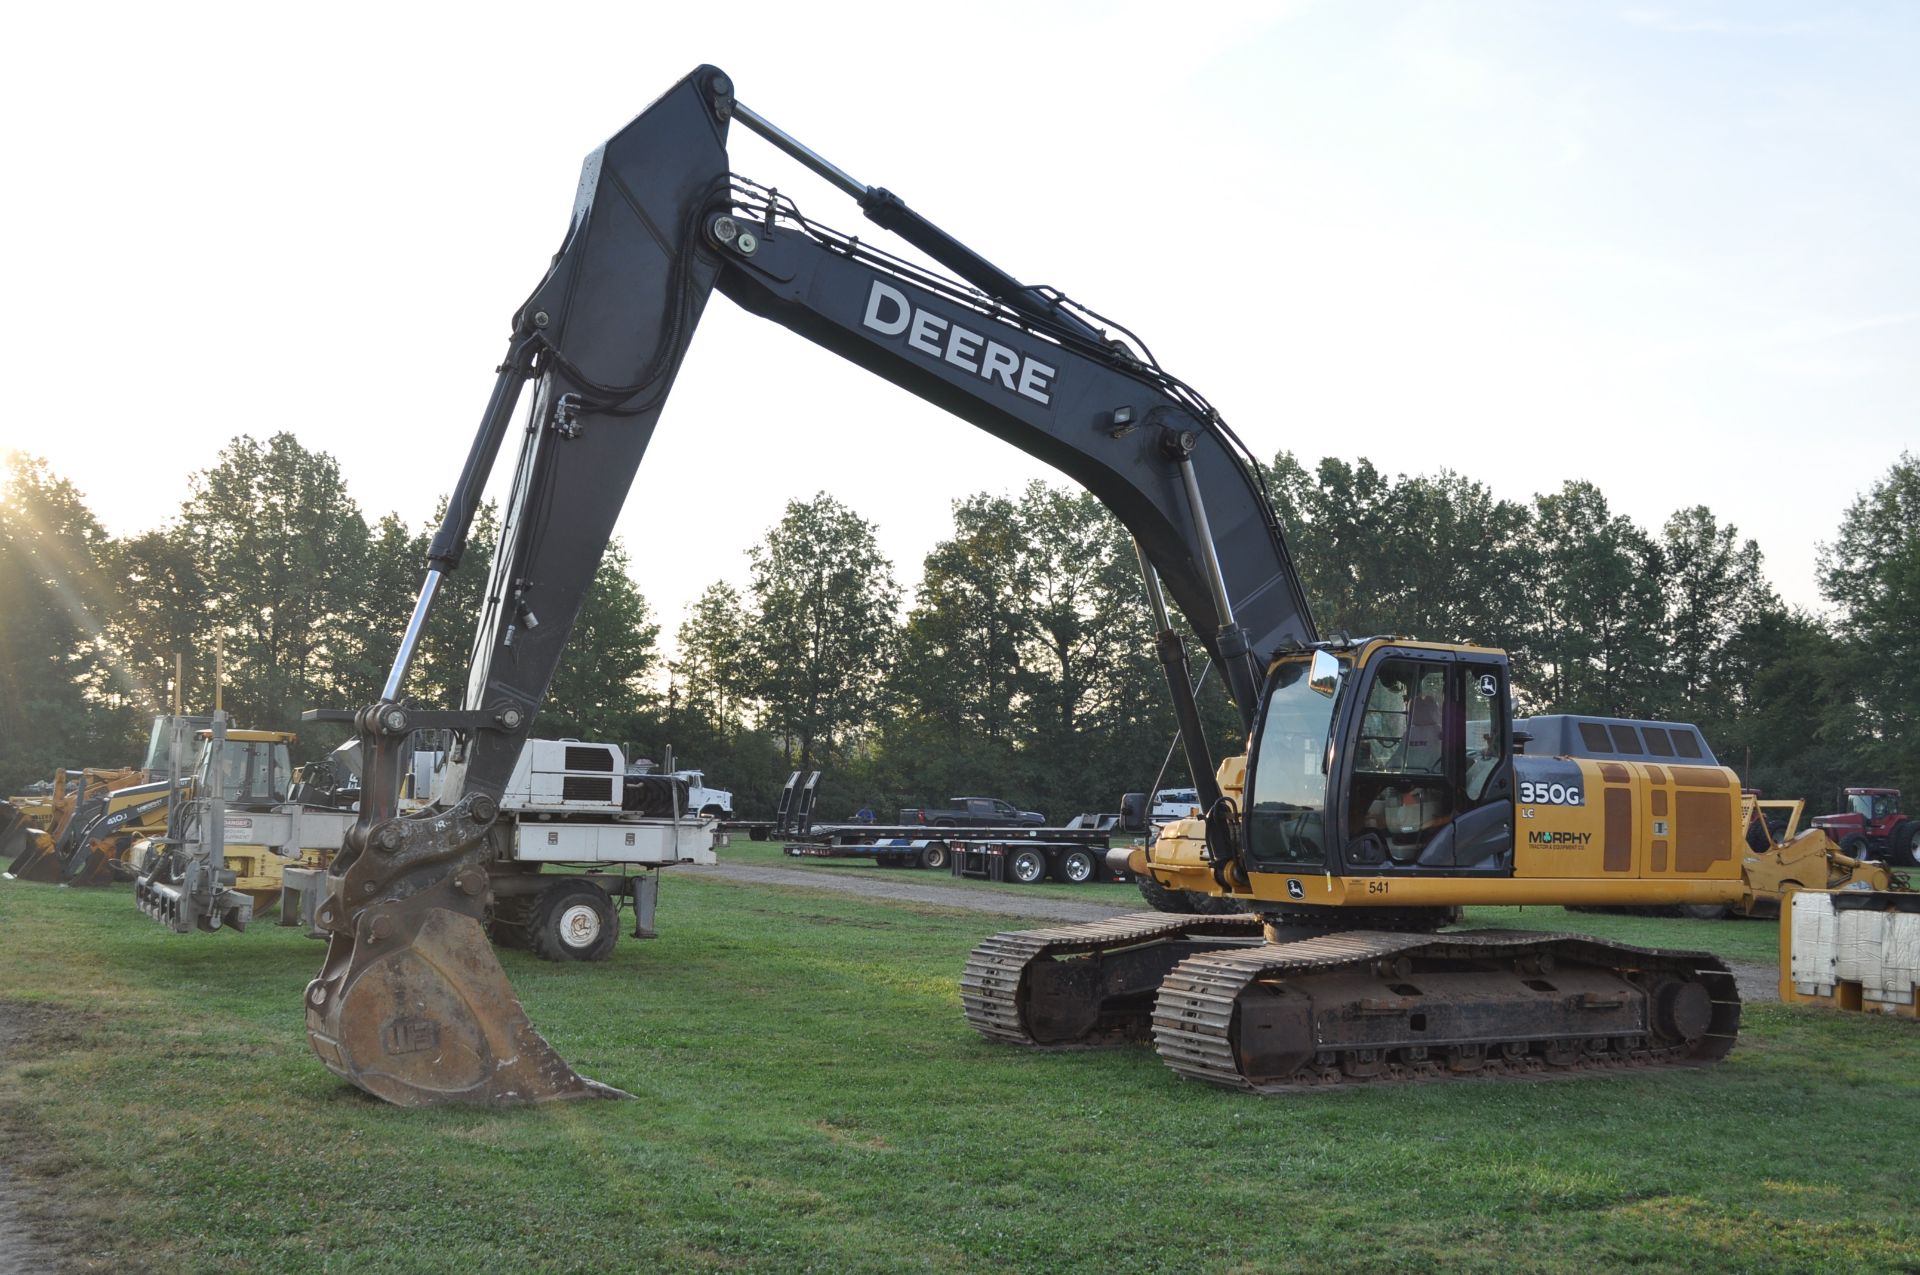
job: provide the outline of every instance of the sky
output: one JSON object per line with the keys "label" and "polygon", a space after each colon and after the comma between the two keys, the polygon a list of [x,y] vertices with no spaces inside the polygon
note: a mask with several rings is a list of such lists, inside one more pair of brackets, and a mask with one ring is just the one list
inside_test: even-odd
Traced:
{"label": "sky", "polygon": [[[1816,555],[1849,503],[1920,439],[1920,238],[1917,234],[1920,8],[1898,3],[1321,3],[686,6],[549,2],[539,5],[34,5],[14,14],[0,62],[10,176],[0,335],[20,366],[0,442],[45,457],[116,534],[163,525],[228,439],[287,430],[338,458],[362,512],[425,523],[458,474],[518,305],[538,281],[565,228],[582,157],[698,63],[722,66],[743,102],[868,184],[883,185],[1016,277],[1058,287],[1141,335],[1166,368],[1203,392],[1258,455],[1367,457],[1388,474],[1456,470],[1517,501],[1586,478],[1646,529],[1700,502],[1759,542],[1773,583],[1788,602],[1817,607]],[[828,490],[872,521],[903,583],[949,529],[953,500],[1057,475],[1038,462],[715,295],[617,528],[666,638],[709,582],[747,580],[747,552],[795,499]],[[733,169],[793,196],[812,219],[881,242],[851,202],[739,127],[732,131]]]}

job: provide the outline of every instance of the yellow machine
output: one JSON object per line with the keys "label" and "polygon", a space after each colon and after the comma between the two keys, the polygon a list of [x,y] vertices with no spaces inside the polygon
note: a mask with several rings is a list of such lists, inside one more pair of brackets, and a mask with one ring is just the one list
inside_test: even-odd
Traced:
{"label": "yellow machine", "polygon": [[1829,890],[1811,889],[1791,891],[1782,912],[1780,935],[1780,994],[1782,1001],[1920,1019],[1920,892],[1855,889]]}
{"label": "yellow machine", "polygon": [[8,860],[7,879],[58,881],[58,862],[53,855],[54,848],[80,805],[117,785],[133,782],[133,772],[73,770],[56,770],[46,791],[20,795],[0,802],[0,859]]}
{"label": "yellow machine", "polygon": [[[1555,741],[1515,740],[1507,724],[1505,655],[1479,648],[1375,638],[1337,652],[1300,653],[1277,662],[1255,753],[1226,760],[1217,774],[1221,793],[1247,814],[1244,875],[1221,878],[1203,819],[1170,824],[1153,847],[1135,852],[1135,867],[1167,887],[1243,898],[1330,923],[1323,909],[1449,909],[1471,904],[1743,904],[1750,893],[1743,864],[1745,813],[1736,774],[1717,764],[1692,726],[1599,719],[1549,719],[1573,728]],[[1327,672],[1316,689],[1310,670],[1323,659]]]}
{"label": "yellow machine", "polygon": [[1747,853],[1743,862],[1748,891],[1738,910],[1744,916],[1774,916],[1782,914],[1783,901],[1791,891],[1804,889],[1893,891],[1904,881],[1883,862],[1856,859],[1843,853],[1823,829],[1800,829],[1805,805],[1803,800],[1761,800],[1749,794],[1745,804]]}
{"label": "yellow machine", "polygon": [[[1133,537],[1162,666],[1203,817],[1176,823],[1128,865],[1174,899],[1219,898],[1247,912],[1195,915],[1154,912],[990,938],[969,956],[960,985],[967,1020],[988,1038],[1029,1046],[1078,1047],[1150,1036],[1179,1074],[1263,1093],[1333,1082],[1713,1060],[1732,1049],[1741,1011],[1734,979],[1718,958],[1555,934],[1434,932],[1468,904],[1739,905],[1748,895],[1740,786],[1693,727],[1595,718],[1536,719],[1517,734],[1505,652],[1387,638],[1322,640],[1256,457],[1194,388],[1165,370],[1129,330],[1051,289],[1022,284],[880,187],[863,184],[736,99],[729,76],[703,65],[589,156],[565,242],[516,324],[378,701],[356,710],[316,709],[309,719],[352,722],[368,761],[359,821],[327,874],[327,957],[304,998],[309,1045],[332,1072],[392,1103],[509,1103],[608,1096],[539,1038],[486,945],[490,862],[505,789],[709,294],[715,291],[1056,467],[1106,504]],[[444,577],[459,567],[480,495],[529,385],[533,415],[457,708],[414,704],[401,694]],[[724,138],[737,123],[820,175],[952,276],[915,264],[801,215],[789,198],[730,169]],[[1210,752],[1172,603],[1205,649],[1250,740],[1246,755],[1219,765]],[[411,731],[454,730],[462,757],[433,807],[413,815],[399,809],[399,758]]]}
{"label": "yellow machine", "polygon": [[211,719],[180,713],[155,715],[144,764],[135,768],[88,768],[57,771],[47,794],[0,803],[0,858],[11,860],[7,877],[50,883],[91,886],[132,876],[129,858],[136,843],[165,829],[173,786],[186,781],[194,767],[194,734]]}
{"label": "yellow machine", "polygon": [[1128,852],[1128,866],[1166,889],[1230,898],[1256,915],[1140,919],[999,936],[974,951],[961,985],[969,1021],[989,1038],[1054,1047],[1151,1034],[1167,1065],[1195,1079],[1267,1092],[1351,1080],[1718,1058],[1731,1049],[1739,1018],[1738,993],[1723,963],[1707,954],[1650,951],[1566,935],[1432,934],[1468,905],[1750,905],[1741,786],[1692,725],[1567,716],[1534,719],[1515,730],[1505,653],[1475,647],[1376,638],[1312,644],[1270,664],[1249,752],[1219,766],[1206,816],[1168,824],[1155,844]]}
{"label": "yellow machine", "polygon": [[14,879],[82,886],[103,885],[114,879],[114,865],[124,860],[132,844],[140,837],[164,827],[169,787],[165,781],[147,782],[147,771],[87,769],[61,772],[45,808],[51,826],[37,826],[25,820],[18,821],[8,840],[19,849],[7,874]]}
{"label": "yellow machine", "polygon": [[[285,804],[294,779],[289,750],[298,737],[291,732],[225,728],[223,715],[216,714],[215,725],[197,733],[197,772],[174,805],[163,836],[150,837],[137,845],[130,856],[139,906],[169,924],[183,921],[179,897],[202,867],[202,846],[216,845],[218,862],[209,868],[208,895],[223,899],[221,907],[206,909],[209,929],[230,923],[242,929],[256,908],[266,909],[278,899],[286,866],[324,867],[325,852],[317,849],[284,854],[275,852],[291,833],[299,841],[299,807]],[[325,846],[337,846],[342,824],[337,816],[327,827]],[[184,909],[184,928],[195,929],[200,919],[191,906]]]}

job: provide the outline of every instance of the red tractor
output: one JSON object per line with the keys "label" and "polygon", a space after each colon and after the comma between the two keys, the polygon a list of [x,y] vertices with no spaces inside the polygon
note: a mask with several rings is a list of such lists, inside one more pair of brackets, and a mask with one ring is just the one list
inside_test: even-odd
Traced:
{"label": "red tractor", "polygon": [[1854,858],[1875,858],[1897,865],[1920,865],[1920,818],[1903,815],[1900,810],[1900,793],[1897,789],[1875,788],[1848,788],[1844,790],[1847,807],[1846,812],[1817,817],[1812,825],[1826,832],[1839,846],[1842,852]]}

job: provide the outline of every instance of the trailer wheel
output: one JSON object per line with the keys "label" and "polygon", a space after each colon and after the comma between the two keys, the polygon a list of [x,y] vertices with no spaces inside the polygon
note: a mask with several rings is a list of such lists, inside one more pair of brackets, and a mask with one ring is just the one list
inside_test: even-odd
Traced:
{"label": "trailer wheel", "polygon": [[1044,880],[1048,870],[1046,858],[1040,851],[1032,849],[1022,849],[1012,855],[1008,863],[1008,874],[1015,881],[1022,884],[1033,884]]}
{"label": "trailer wheel", "polygon": [[556,962],[606,960],[618,937],[617,917],[611,899],[595,883],[577,880],[565,880],[543,891],[534,906],[529,936],[534,952],[543,959]]}
{"label": "trailer wheel", "polygon": [[1092,855],[1084,849],[1074,849],[1061,856],[1056,866],[1056,878],[1061,882],[1071,884],[1080,884],[1091,880],[1095,874],[1096,866]]}
{"label": "trailer wheel", "polygon": [[949,852],[946,844],[936,843],[922,847],[918,864],[925,869],[940,870],[947,868],[949,863]]}

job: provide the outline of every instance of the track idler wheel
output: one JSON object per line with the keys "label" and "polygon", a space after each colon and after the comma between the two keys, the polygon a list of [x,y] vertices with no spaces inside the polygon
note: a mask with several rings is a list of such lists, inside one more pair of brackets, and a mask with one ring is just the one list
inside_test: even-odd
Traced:
{"label": "track idler wheel", "polygon": [[1657,1034],[1670,1041],[1694,1044],[1706,1034],[1713,1012],[1712,998],[1707,988],[1700,983],[1691,981],[1667,980],[1655,987],[1650,998],[1653,1025]]}
{"label": "track idler wheel", "polygon": [[330,896],[317,915],[318,926],[330,933],[326,962],[306,993],[307,1036],[318,1058],[336,1074],[379,1098],[401,1106],[445,1104],[507,1105],[566,1099],[628,1096],[577,1074],[533,1028],[495,956],[481,918],[488,887],[484,866],[495,806],[477,795],[449,811],[432,810],[423,817],[390,820],[371,830],[367,848],[342,854],[347,869],[329,877]]}

